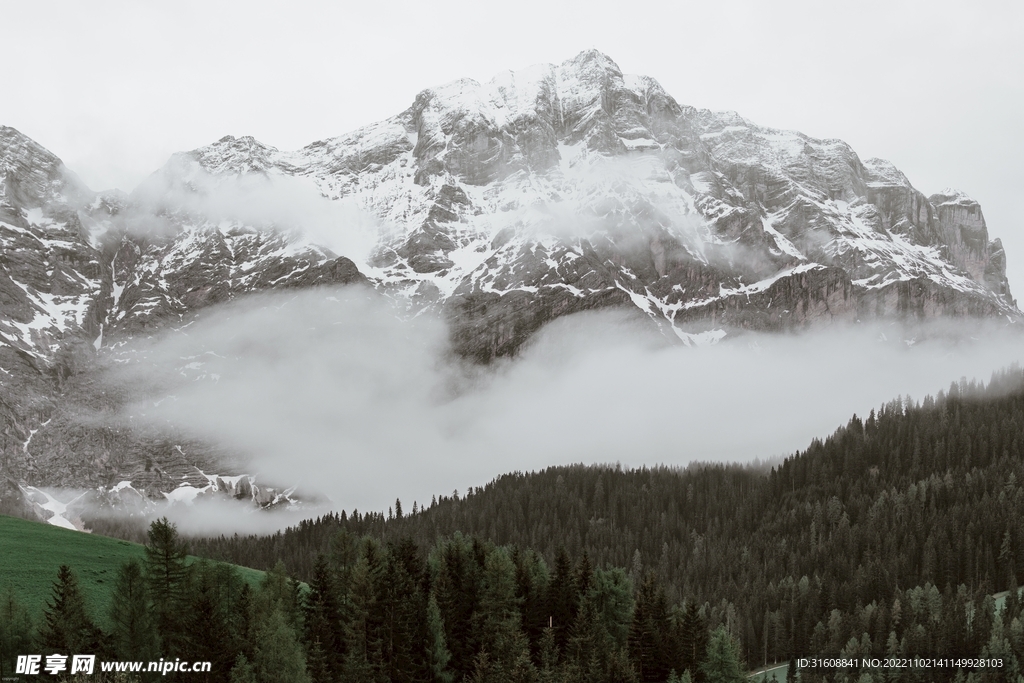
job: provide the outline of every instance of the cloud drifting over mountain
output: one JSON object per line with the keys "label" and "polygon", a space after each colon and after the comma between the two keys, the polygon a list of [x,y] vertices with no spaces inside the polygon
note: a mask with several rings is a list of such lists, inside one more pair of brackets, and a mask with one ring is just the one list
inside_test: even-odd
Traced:
{"label": "cloud drifting over mountain", "polygon": [[124,411],[123,419],[209,441],[243,455],[262,480],[327,494],[337,509],[381,510],[400,497],[407,509],[436,495],[483,484],[502,473],[577,462],[683,466],[692,461],[749,461],[785,455],[834,430],[855,412],[861,414],[901,394],[923,398],[962,377],[986,379],[994,369],[1022,360],[1021,342],[1014,330],[975,330],[954,342],[947,329],[916,330],[916,341],[898,327],[827,328],[797,336],[742,335],[713,346],[690,348],[670,344],[631,314],[616,311],[573,316],[550,323],[518,357],[481,369],[453,359],[443,322],[424,314],[410,320],[400,318],[387,299],[360,287],[250,297],[210,310],[191,326],[155,339],[134,351],[138,360],[112,370],[107,380],[132,387],[138,398]]}

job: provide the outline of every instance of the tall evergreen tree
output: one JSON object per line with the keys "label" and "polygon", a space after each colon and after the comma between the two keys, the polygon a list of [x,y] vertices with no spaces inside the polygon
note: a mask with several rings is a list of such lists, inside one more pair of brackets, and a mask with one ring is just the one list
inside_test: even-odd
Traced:
{"label": "tall evergreen tree", "polygon": [[620,568],[599,569],[595,572],[590,591],[586,594],[593,603],[594,609],[606,634],[617,647],[626,647],[632,618],[633,602],[633,586],[626,572]]}
{"label": "tall evergreen tree", "polygon": [[187,548],[178,535],[176,527],[164,517],[151,523],[145,550],[146,555],[144,565],[157,631],[159,635],[164,656],[177,656],[183,646],[186,634],[183,618],[187,613],[186,603],[189,578],[189,569],[186,562]]}
{"label": "tall evergreen tree", "polygon": [[244,655],[246,662],[250,667],[254,654],[254,646],[256,623],[256,596],[248,583],[243,583],[234,604],[232,629],[236,639],[236,648],[240,655]]}
{"label": "tall evergreen tree", "polygon": [[239,654],[230,672],[229,683],[256,683],[255,671],[251,663],[248,659],[245,654]]}
{"label": "tall evergreen tree", "polygon": [[302,647],[293,628],[279,606],[275,606],[257,627],[254,667],[256,681],[272,681],[276,683],[322,683],[318,681],[312,682],[308,676],[306,662]]}
{"label": "tall evergreen tree", "polygon": [[428,658],[432,683],[453,683],[454,676],[448,665],[451,659],[451,654],[446,644],[444,626],[441,615],[435,596],[431,594],[428,599],[427,612],[428,640]]}
{"label": "tall evergreen tree", "polygon": [[342,667],[341,679],[347,683],[371,683],[378,680],[381,654],[375,590],[379,574],[382,570],[377,545],[372,542],[366,542],[351,572],[349,599],[351,606],[351,617],[346,628],[346,655]]}
{"label": "tall evergreen tree", "polygon": [[452,655],[450,666],[457,681],[472,673],[480,635],[473,627],[472,617],[477,610],[480,597],[480,573],[469,542],[459,533],[452,538],[440,541],[434,551],[432,559],[435,575],[433,588],[446,632],[446,642]]}
{"label": "tall evergreen tree", "polygon": [[298,584],[287,575],[283,562],[279,560],[271,570],[266,573],[260,585],[260,589],[257,595],[256,604],[257,622],[263,619],[276,609],[281,613],[289,627],[298,634],[302,632],[302,617],[301,602]]}
{"label": "tall evergreen tree", "polygon": [[152,613],[152,607],[142,565],[139,560],[132,558],[119,567],[110,603],[109,614],[111,647],[115,655],[121,660],[155,660],[157,656],[157,636]]}
{"label": "tall evergreen tree", "polygon": [[671,669],[669,658],[672,648],[666,637],[669,631],[669,620],[664,594],[653,573],[649,573],[638,588],[628,640],[629,653],[640,680],[645,683],[660,683],[668,677]]}
{"label": "tall evergreen tree", "polygon": [[486,654],[485,665],[478,659],[477,670],[485,672],[488,680],[510,680],[531,676],[532,664],[530,660],[528,642],[521,629],[521,620],[516,592],[515,567],[505,548],[493,548],[487,554],[482,579],[478,621],[481,635],[481,652]]}
{"label": "tall evergreen tree", "polygon": [[[340,674],[345,655],[344,624],[342,620],[341,600],[333,572],[324,555],[319,555],[314,568],[314,572],[305,601],[304,615],[305,641],[310,649],[315,645],[319,648],[319,652],[315,657],[311,649],[309,653],[310,667],[323,665],[328,681],[336,680]],[[318,680],[311,667],[310,673],[314,680]]]}
{"label": "tall evergreen tree", "polygon": [[706,655],[708,638],[706,625],[695,602],[689,601],[683,611],[680,627],[680,650],[681,660],[679,664],[680,670],[690,671],[695,681],[703,681],[703,675],[701,667]]}
{"label": "tall evergreen tree", "polygon": [[191,675],[198,680],[222,680],[224,672],[230,670],[242,650],[233,632],[234,618],[230,611],[237,600],[240,592],[240,580],[233,568],[227,565],[213,565],[202,560],[194,570],[194,577],[186,600],[187,611],[183,618],[186,633],[182,643],[182,657],[195,661],[208,661],[212,663],[211,672]]}
{"label": "tall evergreen tree", "polygon": [[61,653],[66,655],[98,652],[101,645],[101,635],[88,613],[84,597],[75,574],[68,565],[60,565],[58,575],[52,589],[52,595],[44,611],[42,625],[40,631],[39,644],[49,652]]}
{"label": "tall evergreen tree", "polygon": [[579,596],[571,560],[564,547],[560,546],[556,552],[555,563],[548,589],[550,623],[554,629],[555,644],[559,651],[565,653],[571,634],[572,627],[575,623],[579,607]]}
{"label": "tall evergreen tree", "polygon": [[746,679],[741,663],[739,645],[729,634],[724,626],[720,626],[711,634],[708,645],[707,652],[702,668],[704,675],[704,680],[708,683],[744,683]]}
{"label": "tall evergreen tree", "polygon": [[384,566],[375,587],[377,609],[379,613],[379,638],[381,645],[381,659],[382,673],[393,683],[410,683],[426,677],[423,655],[427,649],[426,599],[422,590],[424,567],[415,546],[411,540],[405,539],[390,546],[385,556]]}
{"label": "tall evergreen tree", "polygon": [[539,665],[541,642],[544,631],[548,624],[547,589],[549,579],[547,567],[540,556],[532,548],[521,552],[517,547],[513,552],[513,558],[516,568],[516,593],[521,616],[522,629],[529,642],[533,661]]}
{"label": "tall evergreen tree", "polygon": [[9,674],[13,674],[15,661],[18,655],[27,654],[33,651],[34,641],[33,625],[30,613],[16,598],[13,588],[8,584],[0,598],[0,678],[4,678]]}

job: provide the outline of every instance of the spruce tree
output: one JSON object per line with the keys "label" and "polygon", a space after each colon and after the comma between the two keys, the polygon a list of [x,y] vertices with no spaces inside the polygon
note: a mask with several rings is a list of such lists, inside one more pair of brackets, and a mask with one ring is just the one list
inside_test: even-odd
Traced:
{"label": "spruce tree", "polygon": [[185,636],[182,642],[182,657],[195,661],[208,661],[212,663],[211,672],[204,674],[192,674],[198,680],[221,680],[224,672],[230,670],[241,652],[232,630],[233,617],[229,611],[240,591],[239,579],[230,565],[213,565],[202,560],[194,570],[194,578],[186,599],[187,609],[182,621],[185,628]]}
{"label": "spruce tree", "polygon": [[742,670],[739,645],[729,634],[724,626],[720,626],[712,633],[708,644],[706,657],[702,667],[706,683],[744,683],[746,678]]}
{"label": "spruce tree", "polygon": [[376,680],[376,673],[379,669],[381,648],[375,615],[377,610],[375,588],[376,576],[380,569],[375,544],[366,543],[351,572],[349,599],[351,606],[351,618],[347,623],[345,636],[346,648],[346,655],[343,663],[341,680],[354,683],[371,683]]}
{"label": "spruce tree", "polygon": [[189,571],[186,561],[187,551],[185,544],[179,539],[176,527],[164,517],[151,523],[146,547],[145,572],[153,607],[154,618],[160,639],[164,656],[176,656],[182,647],[185,635],[184,617],[187,612],[186,605]]}
{"label": "spruce tree", "polygon": [[309,677],[312,682],[321,683],[330,683],[338,679],[329,669],[327,654],[318,637],[311,644],[307,642],[307,655],[306,659],[307,671]]}
{"label": "spruce tree", "polygon": [[8,585],[0,599],[0,679],[13,673],[17,655],[30,653],[34,645],[34,638],[32,621],[28,610],[17,600],[12,587]]}
{"label": "spruce tree", "polygon": [[70,655],[97,653],[101,644],[101,634],[88,614],[84,597],[75,574],[67,565],[60,565],[58,575],[52,589],[52,597],[48,602],[43,614],[44,620],[40,630],[39,644],[48,652]]}
{"label": "spruce tree", "polygon": [[548,615],[546,596],[549,577],[546,565],[541,557],[531,548],[522,552],[514,548],[513,559],[516,566],[516,596],[519,601],[522,629],[529,642],[533,661],[539,664],[541,640],[544,630],[548,625]]}
{"label": "spruce tree", "polygon": [[482,669],[494,680],[512,680],[517,677],[528,676],[532,666],[530,662],[528,642],[521,629],[521,621],[516,594],[515,567],[505,548],[494,548],[487,554],[481,586],[480,614],[481,652],[487,653],[486,666],[477,661],[477,671]]}
{"label": "spruce tree", "polygon": [[428,600],[427,611],[428,641],[428,656],[430,667],[431,680],[435,683],[453,683],[454,676],[448,665],[452,657],[446,643],[444,626],[435,596],[431,594]]}
{"label": "spruce tree", "polygon": [[155,660],[157,656],[157,641],[151,603],[142,565],[139,560],[133,558],[120,566],[111,599],[109,613],[111,646],[114,654],[121,660]]}
{"label": "spruce tree", "polygon": [[447,645],[452,655],[450,666],[457,681],[471,674],[475,665],[474,660],[478,647],[480,634],[473,626],[472,616],[479,604],[479,570],[467,539],[459,533],[452,538],[439,542],[434,551],[433,560],[436,567],[436,577],[434,583],[434,591],[445,629]]}
{"label": "spruce tree", "polygon": [[669,622],[664,594],[653,573],[648,573],[637,592],[632,621],[628,638],[629,653],[640,680],[645,683],[661,683],[666,679],[671,669],[668,660],[671,649],[666,637],[669,630]]}
{"label": "spruce tree", "polygon": [[236,599],[232,613],[232,630],[235,635],[237,649],[250,665],[254,654],[254,645],[256,622],[256,598],[252,589],[248,583],[243,583]]}
{"label": "spruce tree", "polygon": [[708,637],[706,626],[695,601],[688,601],[683,612],[680,630],[680,646],[681,656],[680,669],[692,672],[694,679],[700,679],[700,667],[704,660],[706,654]]}
{"label": "spruce tree", "polygon": [[417,550],[411,540],[406,539],[390,545],[384,559],[383,571],[379,575],[375,587],[377,609],[379,613],[379,632],[382,671],[387,678],[395,683],[402,683],[415,681],[427,676],[423,654],[427,648],[426,599],[422,591],[423,566]]}
{"label": "spruce tree", "polygon": [[276,605],[257,628],[257,638],[255,652],[254,668],[257,681],[272,681],[276,683],[312,683],[308,674],[304,653],[295,631],[289,624],[287,618]]}
{"label": "spruce tree", "polygon": [[240,653],[237,657],[230,673],[229,683],[256,683],[255,670],[245,654]]}
{"label": "spruce tree", "polygon": [[557,553],[548,592],[549,598],[549,610],[550,622],[554,629],[555,643],[560,652],[565,653],[571,634],[571,630],[576,619],[579,606],[579,598],[573,569],[570,558],[564,547],[559,546]]}
{"label": "spruce tree", "polygon": [[[339,596],[334,575],[325,556],[321,554],[317,557],[313,575],[305,601],[304,615],[305,641],[310,649],[309,656],[310,666],[320,666],[320,658],[328,676],[327,680],[335,680],[340,673],[345,653],[344,633]],[[320,649],[315,658],[312,648],[315,643]]]}

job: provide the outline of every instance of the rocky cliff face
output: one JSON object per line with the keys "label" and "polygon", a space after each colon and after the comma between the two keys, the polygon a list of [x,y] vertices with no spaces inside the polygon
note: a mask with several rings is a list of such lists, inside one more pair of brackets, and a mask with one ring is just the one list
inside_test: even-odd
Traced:
{"label": "rocky cliff face", "polygon": [[926,198],[893,165],[878,159],[861,160],[846,143],[760,127],[732,113],[716,113],[680,105],[651,78],[623,74],[608,57],[592,50],[564,63],[504,73],[485,84],[465,79],[421,92],[406,112],[341,137],[315,143],[295,152],[281,152],[246,138],[227,138],[185,156],[213,175],[253,173],[309,179],[327,198],[355,200],[385,225],[377,250],[358,267],[379,287],[415,305],[440,307],[452,323],[454,343],[462,353],[483,360],[514,352],[540,325],[558,315],[609,305],[637,306],[668,333],[688,342],[719,337],[732,328],[781,329],[886,316],[913,320],[939,316],[1019,316],[1006,282],[1002,245],[990,239],[978,204],[954,191]]}
{"label": "rocky cliff face", "polygon": [[179,206],[165,206],[122,194],[99,195],[88,190],[55,156],[10,127],[0,127],[0,171],[4,176],[0,204],[0,464],[5,484],[0,490],[0,509],[21,512],[31,509],[44,518],[61,519],[44,495],[23,485],[106,490],[99,496],[119,500],[129,493],[157,498],[180,489],[250,499],[263,506],[282,502],[282,491],[233,477],[231,487],[201,468],[226,464],[230,459],[207,446],[160,435],[144,435],[102,419],[116,410],[125,399],[97,381],[97,371],[109,347],[126,338],[184,324],[202,307],[251,292],[267,289],[367,282],[352,261],[310,243],[297,234],[229,221],[211,222],[205,214]]}
{"label": "rocky cliff face", "polygon": [[[215,455],[199,444],[183,444],[85,424],[78,408],[100,409],[117,403],[90,382],[96,357],[118,340],[183,323],[202,307],[257,290],[358,282],[370,284],[411,309],[434,308],[449,319],[456,351],[482,362],[513,353],[543,324],[563,314],[610,306],[636,307],[670,336],[686,343],[711,342],[740,329],[779,330],[884,317],[912,321],[944,316],[1021,318],[1006,282],[1003,246],[990,238],[979,204],[953,189],[926,198],[888,161],[861,158],[843,142],[761,127],[736,115],[682,106],[649,77],[624,74],[609,57],[591,50],[563,63],[501,74],[485,84],[466,79],[422,91],[405,112],[350,133],[286,153],[247,137],[226,137],[202,149],[176,155],[130,196],[89,192],[52,154],[12,129],[0,127],[0,257],[0,444],[5,473],[13,480],[41,484],[110,486],[129,479],[150,496],[167,488],[164,471],[199,487]],[[292,227],[217,210],[217,199],[230,184],[249,181],[302,183],[322,199],[353,203],[378,222],[374,246],[368,253],[337,254]]]}

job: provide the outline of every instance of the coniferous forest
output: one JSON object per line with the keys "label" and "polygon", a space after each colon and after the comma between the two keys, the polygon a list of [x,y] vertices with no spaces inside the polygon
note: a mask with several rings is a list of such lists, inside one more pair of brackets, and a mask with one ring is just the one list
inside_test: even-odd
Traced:
{"label": "coniferous forest", "polygon": [[[261,587],[253,591],[221,564],[183,564],[183,543],[165,522],[151,526],[145,566],[124,566],[110,610],[111,629],[101,631],[73,606],[74,567],[61,573],[45,616],[21,615],[3,638],[35,638],[51,647],[67,646],[59,637],[91,638],[109,653],[148,652],[213,660],[212,642],[218,658],[209,680],[252,681],[744,681],[748,669],[799,658],[996,658],[1000,668],[863,668],[799,671],[802,681],[1017,681],[1024,661],[1024,617],[1017,589],[1024,557],[1024,374],[1017,368],[995,375],[988,386],[963,381],[919,404],[898,398],[769,468],[697,464],[684,470],[575,466],[501,477],[484,487],[378,513],[333,513],[272,536],[189,539],[191,553],[270,571]],[[8,597],[0,622],[17,613],[16,596]]]}

